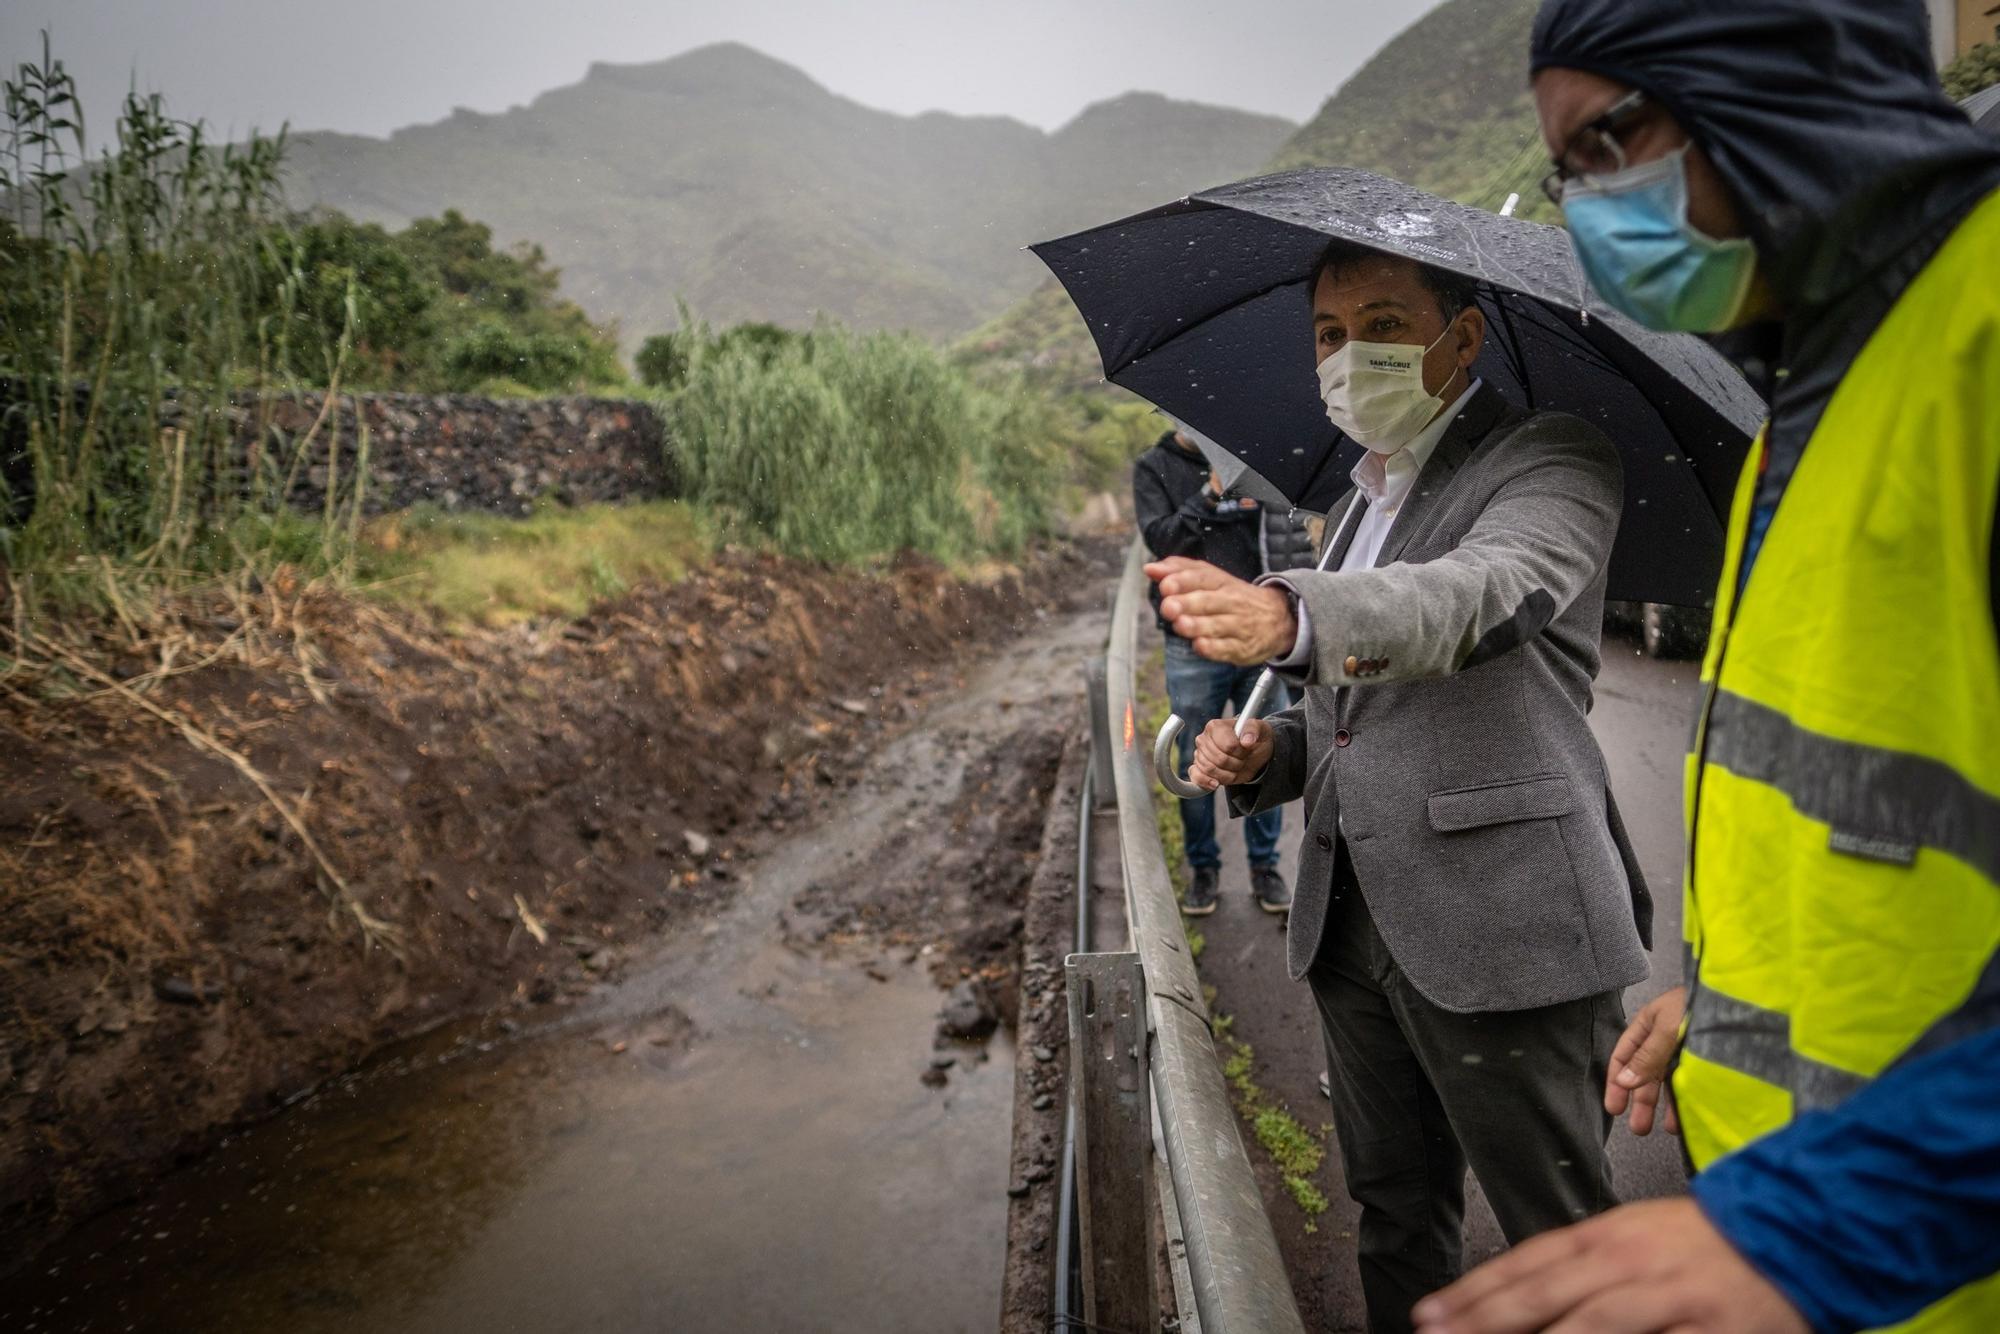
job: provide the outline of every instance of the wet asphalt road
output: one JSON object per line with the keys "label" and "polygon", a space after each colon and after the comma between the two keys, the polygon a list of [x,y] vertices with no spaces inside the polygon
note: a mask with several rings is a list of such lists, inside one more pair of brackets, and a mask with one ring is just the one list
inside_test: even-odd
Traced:
{"label": "wet asphalt road", "polygon": [[[1627,1014],[1680,979],[1681,764],[1698,697],[1696,663],[1645,660],[1626,640],[1607,638],[1592,723],[1611,770],[1612,786],[1656,901],[1653,975],[1626,993]],[[1256,1080],[1310,1130],[1326,1129],[1331,1113],[1316,1084],[1327,1063],[1310,992],[1286,978],[1282,921],[1256,910],[1249,898],[1240,822],[1223,819],[1220,830],[1224,861],[1221,908],[1197,924],[1207,941],[1200,965],[1205,980],[1217,988],[1216,1009],[1235,1016],[1234,1033],[1256,1050]],[[1332,1206],[1308,1233],[1308,1218],[1280,1187],[1262,1152],[1250,1146],[1308,1329],[1349,1330],[1365,1327],[1353,1242],[1359,1211],[1346,1196],[1335,1147],[1329,1134],[1327,1162],[1315,1179]],[[1618,1192],[1624,1200],[1679,1193],[1685,1185],[1678,1144],[1660,1134],[1638,1140],[1620,1123],[1613,1132],[1611,1150]],[[1468,1192],[1466,1260],[1471,1265],[1498,1252],[1505,1243],[1476,1182]],[[1301,822],[1290,807],[1282,847],[1286,874],[1294,872]]]}

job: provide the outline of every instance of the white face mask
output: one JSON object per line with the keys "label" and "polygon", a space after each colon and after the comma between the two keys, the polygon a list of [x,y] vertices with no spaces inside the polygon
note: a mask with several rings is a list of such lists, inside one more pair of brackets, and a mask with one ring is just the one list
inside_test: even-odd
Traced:
{"label": "white face mask", "polygon": [[1451,325],[1428,348],[1407,344],[1350,341],[1318,365],[1318,380],[1330,421],[1350,438],[1376,454],[1395,454],[1416,436],[1443,406],[1442,398],[1425,390],[1423,368],[1425,355],[1452,333]]}

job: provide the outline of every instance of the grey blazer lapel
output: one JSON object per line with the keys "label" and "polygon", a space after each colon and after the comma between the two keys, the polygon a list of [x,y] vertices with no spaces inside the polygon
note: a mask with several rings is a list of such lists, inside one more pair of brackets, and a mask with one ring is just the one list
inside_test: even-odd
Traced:
{"label": "grey blazer lapel", "polygon": [[1368,503],[1356,488],[1351,488],[1328,510],[1326,521],[1331,527],[1327,530],[1332,546],[1331,552],[1322,551],[1321,569],[1338,570],[1345,558],[1368,507]]}
{"label": "grey blazer lapel", "polygon": [[1458,413],[1431,454],[1392,524],[1375,563],[1377,569],[1396,560],[1426,519],[1440,503],[1452,477],[1506,414],[1507,403],[1490,385],[1481,385]]}

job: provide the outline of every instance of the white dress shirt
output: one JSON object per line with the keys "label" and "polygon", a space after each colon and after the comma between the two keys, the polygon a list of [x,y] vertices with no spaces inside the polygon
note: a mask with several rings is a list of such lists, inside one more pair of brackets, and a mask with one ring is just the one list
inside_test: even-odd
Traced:
{"label": "white dress shirt", "polygon": [[[1413,439],[1396,452],[1385,455],[1367,451],[1349,475],[1367,507],[1361,514],[1339,568],[1342,573],[1373,569],[1392,527],[1429,457],[1458,414],[1484,382],[1476,378],[1455,400],[1440,411]],[[1310,666],[1312,634],[1309,616],[1302,602],[1295,607],[1299,627],[1291,651],[1271,664],[1280,669],[1296,671]],[[1351,503],[1334,523],[1344,522],[1353,507]],[[1330,543],[1339,539],[1337,526],[1327,537]]]}

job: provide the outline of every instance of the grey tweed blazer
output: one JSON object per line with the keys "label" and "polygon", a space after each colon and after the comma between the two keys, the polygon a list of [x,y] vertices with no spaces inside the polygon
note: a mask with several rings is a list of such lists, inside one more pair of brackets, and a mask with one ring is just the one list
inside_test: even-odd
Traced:
{"label": "grey tweed blazer", "polygon": [[[1456,1012],[1521,1010],[1621,988],[1647,976],[1652,902],[1609,793],[1606,766],[1586,720],[1597,670],[1606,569],[1622,505],[1622,469],[1615,446],[1589,424],[1563,414],[1524,412],[1482,386],[1437,444],[1390,531],[1374,569],[1349,573],[1301,571],[1278,576],[1305,604],[1314,634],[1302,702],[1272,717],[1275,756],[1257,782],[1228,789],[1233,812],[1243,816],[1303,797],[1307,823],[1289,930],[1289,973],[1303,978],[1322,946],[1338,839],[1344,837],[1370,913],[1401,971],[1430,1002]],[[1362,500],[1344,525],[1346,499],[1330,511],[1326,540],[1350,542]]]}

